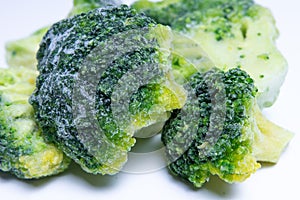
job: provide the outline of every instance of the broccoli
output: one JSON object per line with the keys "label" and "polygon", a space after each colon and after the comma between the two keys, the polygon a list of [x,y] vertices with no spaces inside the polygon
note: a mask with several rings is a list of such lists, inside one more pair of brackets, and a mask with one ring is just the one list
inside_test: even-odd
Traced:
{"label": "broccoli", "polygon": [[172,110],[181,108],[185,102],[186,94],[182,87],[173,80],[171,73],[171,62],[170,57],[172,32],[169,28],[155,23],[152,19],[136,12],[125,5],[97,9],[60,21],[52,26],[44,37],[37,54],[39,75],[37,79],[36,89],[29,101],[34,108],[37,120],[47,141],[53,143],[61,149],[87,172],[95,174],[115,174],[120,170],[127,158],[127,153],[135,143],[134,134],[141,129],[167,120]]}
{"label": "broccoli", "polygon": [[[166,148],[170,171],[174,174],[189,181],[197,187],[201,187],[205,182],[209,180],[210,175],[217,175],[222,179],[230,183],[243,181],[256,171],[260,166],[257,160],[276,161],[281,152],[293,135],[287,131],[283,134],[282,128],[276,127],[279,131],[280,135],[269,128],[275,126],[266,120],[261,114],[257,105],[255,96],[257,92],[254,82],[246,72],[238,68],[233,68],[226,72],[217,69],[213,69],[203,73],[195,73],[190,79],[185,86],[189,91],[189,96],[185,106],[180,110],[175,110],[163,129],[162,134],[162,140]],[[265,125],[265,130],[260,128]]]}
{"label": "broccoli", "polygon": [[280,88],[284,81],[287,71],[287,61],[277,49],[275,45],[275,41],[278,36],[278,31],[275,25],[275,21],[270,11],[262,6],[256,4],[251,0],[166,0],[156,3],[145,0],[140,0],[133,4],[133,7],[153,18],[159,23],[170,26],[175,30],[189,37],[201,46],[213,63],[219,68],[223,70],[227,70],[231,68],[239,67],[248,72],[255,81],[255,84],[258,89],[257,102],[261,108],[270,107],[276,101]]}
{"label": "broccoli", "polygon": [[45,142],[42,136],[41,130],[35,122],[33,110],[28,101],[28,99],[35,87],[35,80],[37,73],[31,69],[21,67],[17,68],[0,69],[0,171],[10,172],[20,178],[27,179],[33,179],[56,174],[62,172],[68,167],[69,159],[64,155],[62,151],[58,150],[53,144],[49,144]]}
{"label": "broccoli", "polygon": [[262,162],[277,163],[279,159],[282,152],[294,135],[293,133],[275,124],[267,119],[261,112],[259,107],[255,105],[254,112],[257,126],[259,130],[255,135],[254,139],[253,148],[254,155],[257,160]]}

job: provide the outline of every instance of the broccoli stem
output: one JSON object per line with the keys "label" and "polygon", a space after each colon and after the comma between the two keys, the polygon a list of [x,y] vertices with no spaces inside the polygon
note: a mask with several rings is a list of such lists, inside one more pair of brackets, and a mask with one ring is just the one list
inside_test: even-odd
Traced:
{"label": "broccoli stem", "polygon": [[275,124],[266,118],[262,113],[257,104],[254,110],[257,125],[260,131],[255,134],[254,138],[253,151],[254,155],[258,161],[263,162],[277,163],[282,153],[294,135],[293,133]]}

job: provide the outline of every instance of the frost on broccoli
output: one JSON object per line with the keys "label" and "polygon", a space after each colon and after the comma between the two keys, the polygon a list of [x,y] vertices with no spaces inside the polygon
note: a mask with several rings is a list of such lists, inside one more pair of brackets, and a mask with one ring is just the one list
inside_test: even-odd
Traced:
{"label": "frost on broccoli", "polygon": [[127,153],[135,143],[133,136],[136,131],[144,127],[167,120],[171,110],[181,108],[185,100],[185,91],[172,80],[170,54],[172,33],[169,28],[157,24],[150,18],[140,14],[124,5],[123,6],[97,9],[63,20],[53,25],[44,37],[37,55],[39,75],[37,81],[37,88],[30,100],[36,113],[36,117],[48,141],[56,144],[70,157],[78,163],[85,171],[96,174],[114,174],[118,172],[127,159]]}
{"label": "frost on broccoli", "polygon": [[20,178],[31,179],[52,175],[62,172],[68,167],[69,159],[59,150],[53,145],[45,142],[42,136],[42,132],[35,122],[32,106],[28,103],[28,99],[35,87],[35,80],[37,73],[33,70],[21,67],[18,68],[0,69],[0,171],[10,172]]}
{"label": "frost on broccoli", "polygon": [[192,39],[200,45],[215,65],[219,68],[225,70],[232,68],[239,67],[248,72],[255,81],[255,84],[258,89],[257,101],[261,108],[271,106],[275,101],[279,93],[280,88],[285,78],[287,71],[287,62],[275,46],[275,41],[278,36],[278,31],[275,25],[275,21],[270,11],[263,7],[256,4],[251,0],[167,0],[155,3],[145,0],[141,0],[132,5],[133,7],[145,13],[153,18],[159,23],[169,25],[175,30],[179,31]]}
{"label": "frost on broccoli", "polygon": [[188,180],[197,187],[201,187],[205,182],[209,180],[210,175],[217,175],[222,179],[230,183],[243,181],[256,171],[261,165],[257,161],[277,162],[280,155],[292,137],[292,134],[273,124],[264,118],[257,105],[255,96],[257,92],[254,82],[246,72],[238,68],[224,72],[218,69],[213,69],[205,73],[197,73],[193,75],[187,84],[186,88],[189,88],[189,98],[182,110],[178,110],[172,113],[171,117],[167,122],[162,133],[162,140],[166,147],[167,156],[170,164],[169,168],[173,174]]}

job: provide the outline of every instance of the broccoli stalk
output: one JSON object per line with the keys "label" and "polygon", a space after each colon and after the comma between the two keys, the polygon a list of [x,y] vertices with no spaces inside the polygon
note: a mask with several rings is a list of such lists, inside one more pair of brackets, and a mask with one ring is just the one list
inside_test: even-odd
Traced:
{"label": "broccoli stalk", "polygon": [[280,88],[284,81],[287,71],[287,61],[277,49],[275,45],[275,41],[278,36],[278,31],[275,25],[275,21],[270,11],[256,4],[251,0],[165,0],[161,2],[153,3],[146,0],[140,0],[133,4],[133,7],[153,18],[159,23],[171,26],[173,30],[176,30],[189,37],[199,44],[215,66],[223,70],[227,70],[231,68],[239,67],[246,71],[255,80],[255,84],[258,89],[257,101],[260,108],[271,107],[277,98]]}
{"label": "broccoli stalk", "polygon": [[47,141],[52,142],[61,149],[87,172],[97,174],[114,174],[119,171],[127,159],[127,153],[135,143],[134,135],[139,129],[166,121],[171,110],[181,108],[184,103],[186,95],[182,87],[174,82],[171,73],[171,62],[170,57],[172,33],[168,27],[158,25],[150,18],[140,14],[126,6],[96,9],[59,22],[52,26],[44,37],[37,54],[39,75],[37,79],[37,88],[31,97],[30,102],[33,106],[36,114],[36,118],[40,125]]}
{"label": "broccoli stalk", "polygon": [[259,131],[257,131],[254,138],[253,151],[256,159],[261,162],[278,163],[280,156],[285,148],[288,144],[291,139],[293,138],[294,134],[287,130],[275,124],[267,119],[261,112],[257,104],[254,108],[254,112],[255,118]]}
{"label": "broccoli stalk", "polygon": [[28,102],[28,98],[35,88],[35,80],[37,73],[30,69],[19,67],[20,68],[0,69],[0,170],[11,173],[20,178],[29,179],[33,179],[56,174],[62,172],[68,167],[70,159],[65,156],[62,151],[58,150],[53,144],[49,144],[45,142],[42,136],[41,130],[37,125],[34,118],[33,110]]}

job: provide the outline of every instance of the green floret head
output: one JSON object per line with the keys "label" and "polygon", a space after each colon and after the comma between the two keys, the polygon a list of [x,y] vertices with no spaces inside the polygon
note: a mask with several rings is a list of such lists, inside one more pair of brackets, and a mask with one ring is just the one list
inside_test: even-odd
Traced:
{"label": "green floret head", "polygon": [[260,167],[253,155],[254,128],[255,124],[253,109],[255,102],[256,89],[253,81],[246,72],[237,68],[224,72],[217,69],[213,69],[205,73],[197,73],[191,77],[190,81],[186,86],[189,90],[189,96],[191,96],[182,110],[175,110],[167,122],[162,132],[162,140],[166,147],[167,156],[170,162],[169,169],[173,174],[189,181],[196,187],[200,187],[207,181],[211,175],[217,175],[222,179],[230,183],[242,181],[246,179]]}
{"label": "green floret head", "polygon": [[135,143],[134,134],[140,129],[167,120],[171,110],[182,107],[185,100],[185,91],[173,81],[171,73],[171,62],[170,58],[172,31],[167,27],[158,25],[150,18],[124,5],[122,6],[97,9],[60,21],[52,26],[44,38],[37,53],[39,76],[37,80],[37,88],[31,97],[30,101],[34,108],[37,120],[41,127],[47,140],[54,143],[81,166],[85,171],[96,174],[113,174],[119,171],[127,159],[127,153]]}
{"label": "green floret head", "polygon": [[215,65],[217,67],[223,70],[227,70],[231,68],[241,67],[244,70],[255,80],[255,84],[258,89],[257,102],[261,108],[270,107],[276,100],[286,75],[287,71],[287,62],[280,52],[277,50],[275,42],[278,36],[278,31],[276,27],[274,18],[269,10],[261,6],[256,4],[251,0],[189,0],[167,1],[164,3],[147,3],[143,0],[133,4],[133,7],[153,18],[159,23],[171,26],[173,30],[178,31],[194,40],[203,50]]}
{"label": "green floret head", "polygon": [[37,73],[30,69],[21,67],[19,68],[1,69],[0,72],[0,171],[9,172],[20,178],[27,179],[34,179],[52,175],[59,173],[65,170],[68,166],[70,159],[66,158],[62,151],[58,150],[53,144],[46,143],[42,136],[41,130],[37,125],[34,118],[33,107],[28,103],[28,99],[35,87],[35,80]]}

